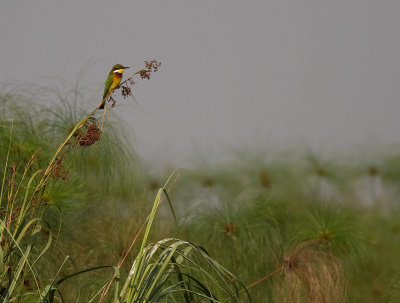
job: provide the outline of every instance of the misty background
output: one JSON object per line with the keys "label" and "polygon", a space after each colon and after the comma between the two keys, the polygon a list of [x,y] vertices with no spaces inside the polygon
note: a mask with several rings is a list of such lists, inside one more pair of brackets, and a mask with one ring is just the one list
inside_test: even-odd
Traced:
{"label": "misty background", "polygon": [[185,159],[196,153],[208,153],[218,158],[224,156],[224,151],[245,146],[253,148],[270,148],[274,146],[308,146],[317,150],[328,148],[350,148],[371,143],[388,144],[400,142],[400,102],[400,34],[400,1],[347,0],[267,1],[206,0],[200,1],[47,1],[3,1],[0,10],[0,85],[11,82],[49,84],[58,76],[74,84],[83,66],[88,66],[80,82],[82,86],[95,84],[87,98],[93,108],[100,102],[106,77],[112,65],[119,63],[133,68],[128,71],[142,69],[144,60],[156,59],[163,62],[159,72],[155,73],[150,81],[139,81],[133,89],[138,104],[121,97],[113,111],[118,112],[129,125],[137,149],[143,157],[157,157],[162,154],[171,159]]}

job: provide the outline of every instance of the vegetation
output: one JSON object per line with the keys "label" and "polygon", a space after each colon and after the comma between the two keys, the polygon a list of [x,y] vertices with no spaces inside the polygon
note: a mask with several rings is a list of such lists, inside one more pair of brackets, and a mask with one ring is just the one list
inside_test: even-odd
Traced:
{"label": "vegetation", "polygon": [[[156,175],[151,163],[141,162],[125,132],[126,128],[117,115],[118,107],[108,110],[103,124],[102,112],[89,110],[80,87],[64,87],[4,87],[0,95],[0,169],[2,184],[0,200],[0,299],[5,302],[398,302],[400,295],[400,228],[398,207],[400,168],[400,152],[393,148],[386,154],[355,161],[351,156],[329,159],[307,152],[282,153],[278,156],[265,152],[248,151],[237,154],[229,164],[199,163],[197,169],[164,173],[164,168],[159,168]],[[147,79],[157,65],[153,60],[135,74]],[[127,81],[122,91],[124,97],[130,97],[133,82]]]}

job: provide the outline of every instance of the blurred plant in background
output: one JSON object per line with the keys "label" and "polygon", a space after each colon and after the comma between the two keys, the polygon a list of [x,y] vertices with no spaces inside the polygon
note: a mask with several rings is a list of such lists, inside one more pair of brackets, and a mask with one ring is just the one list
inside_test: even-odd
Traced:
{"label": "blurred plant in background", "polygon": [[[400,243],[399,189],[398,182],[400,178],[400,152],[394,147],[385,155],[357,162],[350,157],[338,156],[331,159],[306,151],[273,152],[244,150],[233,155],[230,162],[209,163],[206,157],[177,178],[174,173],[164,186],[165,170],[142,162],[135,153],[126,126],[113,109],[109,110],[103,126],[97,111],[90,112],[82,88],[62,83],[46,87],[30,86],[3,87],[0,96],[0,152],[2,183],[0,214],[0,296],[4,302],[16,301],[25,302],[165,302],[250,302],[246,288],[254,302],[397,302],[399,297]],[[159,66],[158,62],[149,61],[137,75],[146,80]],[[121,87],[123,97],[131,97],[134,82],[131,77]],[[115,105],[118,98],[112,95],[110,102]]]}

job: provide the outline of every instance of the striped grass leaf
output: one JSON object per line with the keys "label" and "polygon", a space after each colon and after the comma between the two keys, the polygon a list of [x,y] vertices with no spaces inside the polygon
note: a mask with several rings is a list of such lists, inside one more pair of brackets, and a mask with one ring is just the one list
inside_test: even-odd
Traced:
{"label": "striped grass leaf", "polygon": [[[237,278],[211,258],[203,249],[189,242],[172,238],[169,239],[164,239],[154,244],[147,246],[134,262],[131,270],[130,275],[136,273],[136,283],[133,283],[133,279],[128,278],[122,291],[118,302],[136,303],[143,302],[159,302],[162,300],[171,300],[175,302],[193,302],[194,298],[206,300],[210,302],[244,302],[243,298],[239,294],[247,291]],[[246,301],[251,302],[250,297],[246,294]],[[138,259],[140,257],[144,258],[142,262]],[[140,262],[141,267],[137,266]]]}

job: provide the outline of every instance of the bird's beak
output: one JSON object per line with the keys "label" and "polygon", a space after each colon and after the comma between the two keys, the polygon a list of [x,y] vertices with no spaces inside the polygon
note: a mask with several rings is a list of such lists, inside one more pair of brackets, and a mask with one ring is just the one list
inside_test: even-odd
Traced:
{"label": "bird's beak", "polygon": [[131,67],[123,67],[123,69],[127,69]]}

